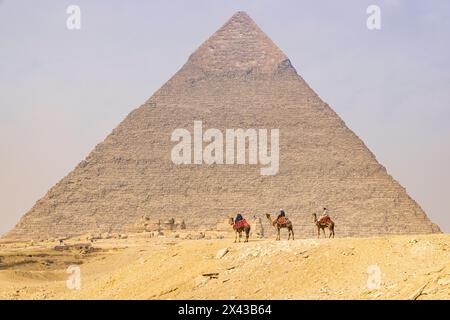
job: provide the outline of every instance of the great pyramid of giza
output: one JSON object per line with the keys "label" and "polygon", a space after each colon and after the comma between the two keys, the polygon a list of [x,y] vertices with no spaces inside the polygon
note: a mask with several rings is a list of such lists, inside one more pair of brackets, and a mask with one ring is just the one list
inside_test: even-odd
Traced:
{"label": "great pyramid of giza", "polygon": [[[76,168],[48,191],[6,236],[12,238],[42,238],[79,235],[91,232],[120,232],[133,229],[144,217],[153,221],[171,219],[184,220],[187,229],[213,228],[228,216],[241,212],[262,217],[267,213],[275,213],[282,207],[293,221],[296,237],[310,237],[316,235],[311,214],[326,205],[336,224],[336,236],[370,236],[387,234],[426,233],[440,232],[439,228],[431,222],[421,208],[387,172],[365,145],[345,124],[340,118],[308,85],[298,74],[287,57],[244,12],[238,12],[190,56],[186,64],[144,104],[130,113]],[[201,121],[204,129],[214,128],[224,132],[229,128],[279,129],[279,169],[275,175],[261,175],[261,165],[241,164],[174,164],[171,152],[176,144],[171,139],[172,134],[178,127],[194,132],[194,121]]]}

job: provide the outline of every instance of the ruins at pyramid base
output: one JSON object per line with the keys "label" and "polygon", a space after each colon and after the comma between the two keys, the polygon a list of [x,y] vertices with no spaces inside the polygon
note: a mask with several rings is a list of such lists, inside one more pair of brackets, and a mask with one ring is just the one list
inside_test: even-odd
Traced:
{"label": "ruins at pyramid base", "polygon": [[[274,231],[264,216],[269,212],[273,216],[283,207],[293,224],[296,238],[305,238],[317,236],[312,215],[326,205],[336,225],[336,237],[362,237],[392,234],[422,234],[440,232],[439,227],[431,222],[421,208],[387,172],[365,145],[345,124],[340,118],[303,80],[286,56],[261,30],[245,12],[238,12],[194,52],[183,67],[144,104],[135,110],[69,174],[47,192],[5,237],[17,239],[44,239],[94,233],[140,232],[163,228],[178,228],[212,230],[219,228],[228,217],[242,212],[247,217],[260,218],[267,234]],[[274,175],[260,175],[260,165],[193,164],[189,165],[174,165],[170,155],[175,143],[171,141],[171,133],[179,127],[193,132],[194,121],[202,121],[205,128],[215,128],[223,132],[228,128],[280,129],[279,172]]]}

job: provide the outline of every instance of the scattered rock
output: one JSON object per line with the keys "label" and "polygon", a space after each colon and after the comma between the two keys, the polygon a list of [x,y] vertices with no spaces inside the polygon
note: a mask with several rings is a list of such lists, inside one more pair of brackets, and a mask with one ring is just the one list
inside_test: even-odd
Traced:
{"label": "scattered rock", "polygon": [[228,248],[224,248],[220,250],[219,250],[216,255],[216,259],[220,259],[226,255],[229,251],[229,249]]}
{"label": "scattered rock", "polygon": [[442,267],[434,268],[434,269],[429,271],[424,274],[426,275],[430,275],[435,273],[439,273],[444,270],[444,269],[443,265]]}
{"label": "scattered rock", "polygon": [[421,296],[423,291],[428,284],[430,282],[427,282],[418,289],[411,295],[408,298],[408,300],[415,300],[420,296]]}
{"label": "scattered rock", "polygon": [[173,288],[172,288],[162,291],[158,294],[158,297],[160,297],[167,294],[171,293],[179,289],[177,288],[179,287],[175,287]]}
{"label": "scattered rock", "polygon": [[213,273],[203,273],[202,276],[207,277],[209,277],[211,279],[217,279],[219,275],[220,274],[215,272]]}
{"label": "scattered rock", "polygon": [[196,239],[198,240],[203,239],[205,238],[205,233],[201,232],[197,235]]}
{"label": "scattered rock", "polygon": [[55,246],[54,249],[54,250],[59,251],[72,250],[76,250],[81,251],[85,253],[89,252],[93,249],[91,243],[79,243],[75,244],[59,246]]}
{"label": "scattered rock", "polygon": [[377,298],[384,294],[384,292],[377,292],[372,295],[373,298]]}
{"label": "scattered rock", "polygon": [[449,285],[450,283],[450,279],[439,279],[437,283],[440,285],[445,286],[445,285]]}

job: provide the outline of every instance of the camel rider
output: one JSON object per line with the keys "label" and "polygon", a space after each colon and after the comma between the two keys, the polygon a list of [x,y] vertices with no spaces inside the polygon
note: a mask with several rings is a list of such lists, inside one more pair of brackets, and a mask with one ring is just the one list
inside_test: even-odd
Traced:
{"label": "camel rider", "polygon": [[248,224],[246,220],[243,218],[242,214],[237,214],[234,222],[234,226],[238,228],[239,228]]}
{"label": "camel rider", "polygon": [[278,214],[277,221],[282,217],[283,217],[287,216],[285,215],[285,211],[282,209],[280,209],[280,213]]}
{"label": "camel rider", "polygon": [[324,207],[323,210],[322,215],[319,220],[322,223],[326,223],[330,221],[330,216],[329,218],[328,212],[326,207]]}

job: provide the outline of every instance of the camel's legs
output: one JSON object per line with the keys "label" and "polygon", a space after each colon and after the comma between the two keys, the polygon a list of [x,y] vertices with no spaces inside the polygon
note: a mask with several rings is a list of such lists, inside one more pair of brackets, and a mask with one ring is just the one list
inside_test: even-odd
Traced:
{"label": "camel's legs", "polygon": [[235,241],[233,242],[237,243],[235,242],[240,242],[241,238],[241,232],[237,230],[235,232]]}
{"label": "camel's legs", "polygon": [[281,228],[277,227],[277,236],[276,240],[280,240],[280,229]]}
{"label": "camel's legs", "polygon": [[320,228],[318,225],[318,229],[317,227],[318,231],[317,237],[319,240],[320,236]]}
{"label": "camel's legs", "polygon": [[322,228],[323,234],[324,234],[324,238],[327,238],[325,230],[325,228]]}
{"label": "camel's legs", "polygon": [[288,229],[288,240],[290,240],[292,234],[292,240],[294,240],[294,234],[293,229],[294,228],[290,227]]}

